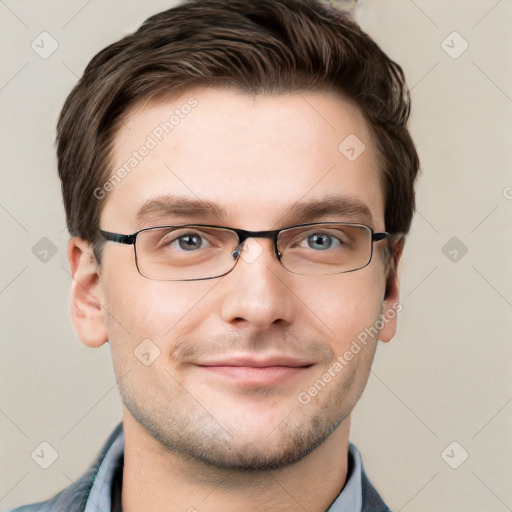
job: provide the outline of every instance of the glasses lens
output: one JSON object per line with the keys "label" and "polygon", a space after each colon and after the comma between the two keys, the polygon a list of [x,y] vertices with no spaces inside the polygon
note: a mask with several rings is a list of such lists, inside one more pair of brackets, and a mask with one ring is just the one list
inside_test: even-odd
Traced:
{"label": "glasses lens", "polygon": [[188,225],[180,227],[153,228],[139,232],[136,242],[136,252],[137,264],[139,271],[144,277],[159,280],[193,280],[217,277],[230,271],[236,262],[232,254],[238,243],[238,238],[235,232],[220,228],[212,228]]}
{"label": "glasses lens", "polygon": [[292,273],[304,275],[324,275],[348,272],[360,269],[368,265],[371,259],[372,251],[372,234],[371,229],[364,225],[326,223],[293,228],[281,232],[278,242],[278,249],[281,254],[281,260],[284,267]]}

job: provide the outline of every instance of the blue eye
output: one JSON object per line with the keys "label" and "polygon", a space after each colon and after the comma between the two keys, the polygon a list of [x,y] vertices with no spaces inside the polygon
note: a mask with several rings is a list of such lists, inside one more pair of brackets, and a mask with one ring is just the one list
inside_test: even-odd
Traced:
{"label": "blue eye", "polygon": [[332,248],[339,248],[341,245],[341,241],[337,238],[327,234],[323,233],[315,233],[307,236],[307,243],[309,247],[313,249],[324,250]]}

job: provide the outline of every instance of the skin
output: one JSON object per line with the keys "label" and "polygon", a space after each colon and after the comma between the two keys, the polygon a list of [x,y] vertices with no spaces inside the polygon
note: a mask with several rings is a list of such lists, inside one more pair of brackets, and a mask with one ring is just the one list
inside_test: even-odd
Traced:
{"label": "skin", "polygon": [[[299,403],[298,394],[309,389],[362,332],[398,304],[399,282],[395,273],[388,277],[382,253],[385,242],[375,242],[373,262],[362,270],[344,274],[311,277],[291,274],[277,262],[270,239],[248,239],[244,255],[230,274],[209,281],[167,282],[146,279],[137,272],[132,246],[106,242],[100,269],[87,242],[75,237],[69,241],[68,254],[74,279],[72,287],[72,319],[82,342],[92,348],[110,341],[114,370],[124,404],[125,458],[122,499],[124,511],[149,510],[305,510],[324,511],[341,492],[347,476],[347,449],[351,412],[366,385],[378,338],[369,338],[367,345],[307,404]],[[366,124],[358,110],[343,98],[327,93],[251,97],[231,90],[194,88],[171,100],[143,105],[131,111],[117,133],[113,157],[114,169],[122,165],[158,124],[193,96],[199,104],[111,192],[101,213],[101,229],[128,235],[144,227],[178,223],[206,223],[250,230],[270,230],[298,223],[288,208],[293,202],[324,198],[336,191],[367,205],[372,217],[327,215],[309,221],[341,221],[369,223],[375,231],[385,231],[383,194],[377,167],[378,162]],[[213,358],[242,354],[279,354],[307,360],[310,364],[283,381],[236,379],[200,367]],[[225,210],[225,219],[216,215],[168,218],[155,214],[139,223],[135,213],[145,201],[163,194],[179,194],[184,197],[212,201]],[[367,149],[354,161],[347,160],[337,146],[351,133],[365,143]],[[133,353],[142,341],[149,339],[161,354],[147,367]],[[380,330],[379,339],[387,342],[395,335],[396,315]]]}

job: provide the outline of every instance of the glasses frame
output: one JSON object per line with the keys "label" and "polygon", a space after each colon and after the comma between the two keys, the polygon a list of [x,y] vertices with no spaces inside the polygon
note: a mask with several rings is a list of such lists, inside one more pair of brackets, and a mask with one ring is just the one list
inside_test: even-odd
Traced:
{"label": "glasses frame", "polygon": [[[339,272],[332,274],[319,274],[322,275],[334,275],[358,271],[368,266],[371,262],[373,258],[374,248],[373,243],[390,237],[390,233],[386,232],[375,232],[371,227],[364,224],[357,223],[337,222],[316,222],[295,225],[275,230],[259,231],[252,231],[222,226],[202,224],[186,224],[157,226],[144,228],[132,234],[128,235],[110,232],[100,229],[98,233],[107,241],[128,245],[133,245],[134,251],[136,268],[141,276],[147,279],[159,281],[196,281],[214,279],[229,274],[236,266],[239,260],[245,241],[250,238],[267,238],[273,241],[274,252],[279,262],[287,271],[296,275],[309,275],[295,273],[286,268],[282,262],[280,253],[278,247],[278,240],[281,233],[297,228],[330,225],[338,225],[354,227],[361,227],[367,230],[371,235],[370,240],[371,244],[369,261],[364,265],[355,269]],[[143,232],[159,229],[174,228],[212,228],[234,232],[238,238],[238,245],[232,253],[234,260],[234,264],[232,268],[226,272],[211,277],[184,279],[161,279],[151,278],[143,275],[139,267],[136,242],[138,235]]]}

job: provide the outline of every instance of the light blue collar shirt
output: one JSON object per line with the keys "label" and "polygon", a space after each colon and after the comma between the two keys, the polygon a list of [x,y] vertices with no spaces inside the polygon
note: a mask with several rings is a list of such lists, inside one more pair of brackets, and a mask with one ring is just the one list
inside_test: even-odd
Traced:
{"label": "light blue collar shirt", "polygon": [[[111,484],[115,469],[119,461],[120,457],[124,455],[124,433],[122,429],[118,436],[108,450],[95,476],[91,490],[89,494],[84,512],[111,512]],[[356,447],[350,443],[349,446],[349,456],[352,460],[350,474],[344,488],[327,512],[361,512],[362,502],[362,468],[361,457]]]}

